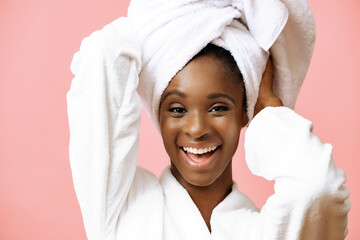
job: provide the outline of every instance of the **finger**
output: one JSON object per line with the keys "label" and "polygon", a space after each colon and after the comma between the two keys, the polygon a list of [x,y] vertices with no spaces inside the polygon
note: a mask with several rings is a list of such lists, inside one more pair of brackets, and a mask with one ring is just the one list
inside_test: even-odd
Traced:
{"label": "finger", "polygon": [[272,64],[272,60],[271,56],[270,56],[267,62],[265,71],[269,72],[268,73],[268,74],[272,74],[273,68]]}
{"label": "finger", "polygon": [[261,83],[260,88],[265,88],[264,90],[265,92],[268,88],[272,87],[273,73],[272,63],[271,58],[269,58],[266,65],[265,71],[264,71]]}

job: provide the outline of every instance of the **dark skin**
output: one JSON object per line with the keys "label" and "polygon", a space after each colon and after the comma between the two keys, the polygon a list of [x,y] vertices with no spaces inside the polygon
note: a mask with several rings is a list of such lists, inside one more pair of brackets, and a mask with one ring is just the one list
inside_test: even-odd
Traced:
{"label": "dark skin", "polygon": [[270,106],[274,107],[278,107],[283,106],[281,99],[277,97],[273,90],[273,80],[274,76],[272,63],[271,58],[271,56],[267,63],[260,86],[259,91],[258,99],[254,109],[254,117],[258,113],[264,108]]}
{"label": "dark skin", "polygon": [[[233,184],[232,171],[232,158],[236,151],[242,127],[246,126],[248,119],[242,103],[243,97],[243,85],[239,82],[238,77],[230,74],[225,70],[222,61],[213,56],[204,55],[191,61],[174,77],[163,94],[161,101],[159,116],[161,132],[165,148],[171,160],[171,172],[177,180],[187,191],[199,210],[210,232],[211,228],[210,222],[212,211],[230,192]],[[272,84],[273,74],[270,61],[262,79],[258,101],[255,108],[255,115],[267,106],[282,106],[281,100],[272,92]]]}

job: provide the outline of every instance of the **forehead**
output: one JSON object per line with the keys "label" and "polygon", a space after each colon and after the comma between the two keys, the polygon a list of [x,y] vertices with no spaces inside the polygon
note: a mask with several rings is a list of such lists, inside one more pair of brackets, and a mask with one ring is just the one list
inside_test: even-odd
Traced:
{"label": "forehead", "polygon": [[197,94],[203,92],[214,92],[214,91],[227,93],[228,94],[239,94],[243,88],[238,75],[232,74],[224,68],[224,64],[220,60],[215,57],[211,56],[203,56],[191,61],[179,72],[175,76],[171,81],[168,86],[164,93],[169,92],[167,91],[177,90],[185,92],[189,94]]}

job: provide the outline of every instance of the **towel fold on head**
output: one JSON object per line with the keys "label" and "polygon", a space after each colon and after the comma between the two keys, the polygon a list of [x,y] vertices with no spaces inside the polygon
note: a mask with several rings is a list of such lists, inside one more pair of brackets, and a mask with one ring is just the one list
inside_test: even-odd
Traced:
{"label": "towel fold on head", "polygon": [[247,98],[247,112],[250,122],[253,116],[263,72],[270,52],[272,56],[275,76],[274,81],[274,91],[287,107],[294,108],[297,97],[309,66],[315,41],[315,27],[312,13],[306,0],[174,0],[132,0],[128,10],[128,14],[139,39],[142,52],[142,67],[138,92],[155,125],[159,128],[158,114],[161,95],[173,77],[203,48],[210,42],[231,52],[244,78]]}

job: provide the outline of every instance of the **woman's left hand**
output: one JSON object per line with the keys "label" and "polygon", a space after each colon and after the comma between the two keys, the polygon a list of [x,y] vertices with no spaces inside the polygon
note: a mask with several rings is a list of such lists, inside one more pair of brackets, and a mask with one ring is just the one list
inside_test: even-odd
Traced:
{"label": "woman's left hand", "polygon": [[270,57],[267,63],[260,85],[258,98],[255,107],[254,112],[254,116],[266,107],[271,106],[275,107],[282,106],[283,106],[281,99],[277,97],[273,91],[273,81],[274,75],[272,65],[271,57]]}

